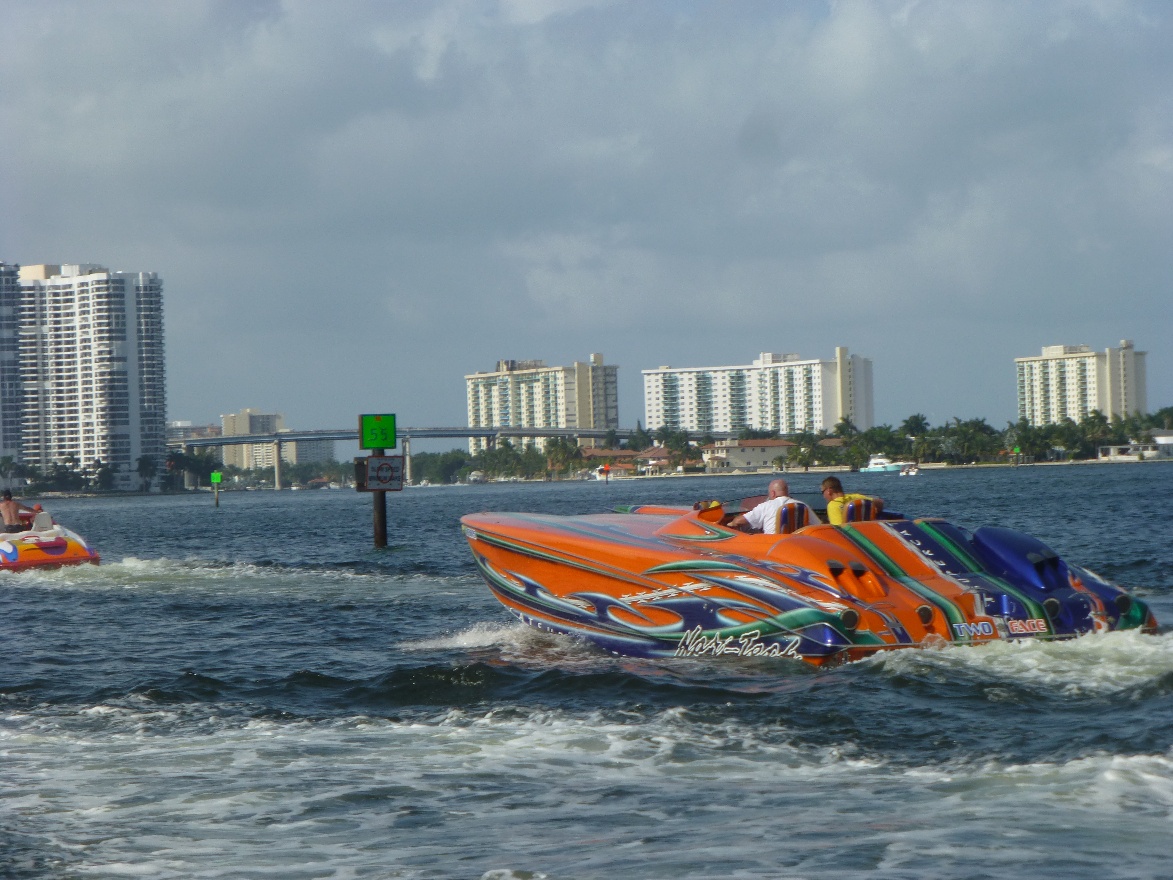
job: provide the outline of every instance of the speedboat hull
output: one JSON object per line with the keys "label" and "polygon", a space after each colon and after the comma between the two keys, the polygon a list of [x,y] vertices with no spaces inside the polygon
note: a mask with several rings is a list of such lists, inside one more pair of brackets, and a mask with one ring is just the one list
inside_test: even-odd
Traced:
{"label": "speedboat hull", "polygon": [[44,527],[13,533],[0,533],[0,571],[18,571],[36,568],[56,567],[89,563],[98,564],[101,558],[80,535],[56,523]]}
{"label": "speedboat hull", "polygon": [[1155,630],[1157,623],[1146,605],[1092,572],[1065,561],[1036,539],[1012,530],[988,527],[969,533],[941,519],[892,519],[837,526],[814,524],[789,535],[744,534],[724,525],[732,516],[715,504],[696,511],[645,506],[632,512],[565,517],[527,514],[483,513],[462,517],[463,530],[482,576],[497,599],[522,621],[543,631],[580,636],[615,654],[649,657],[789,657],[816,664],[855,660],[885,649],[1005,640],[1070,638],[1087,633],[1129,629]]}

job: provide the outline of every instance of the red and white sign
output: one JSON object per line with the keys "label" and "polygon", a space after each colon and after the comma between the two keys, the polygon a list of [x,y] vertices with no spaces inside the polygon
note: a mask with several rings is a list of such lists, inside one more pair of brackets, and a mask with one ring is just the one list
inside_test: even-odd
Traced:
{"label": "red and white sign", "polygon": [[398,491],[403,489],[403,474],[404,456],[369,456],[365,459],[367,463],[366,474],[366,491]]}

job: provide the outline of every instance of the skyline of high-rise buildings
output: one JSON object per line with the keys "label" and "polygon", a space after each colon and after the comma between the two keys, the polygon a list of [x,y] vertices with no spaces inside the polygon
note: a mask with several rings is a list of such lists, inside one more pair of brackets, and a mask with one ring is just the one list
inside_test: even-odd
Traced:
{"label": "skyline of high-rise buildings", "polygon": [[[157,273],[112,271],[98,264],[0,264],[0,455],[45,470],[60,462],[91,470],[98,461],[113,469],[116,488],[139,488],[138,460],[148,456],[160,469],[166,456],[166,381],[162,281]],[[790,434],[831,429],[846,417],[861,431],[875,425],[871,360],[838,347],[830,360],[764,352],[749,365],[642,369],[645,429],[665,427],[699,434],[754,429]],[[542,361],[499,360],[496,370],[465,375],[469,426],[619,429],[618,366],[604,364],[601,353],[567,367],[549,367]],[[1085,345],[1044,346],[1041,355],[1016,358],[1018,416],[1035,425],[1081,420],[1095,410],[1109,418],[1147,412],[1146,352],[1137,351],[1130,339],[1098,352]],[[273,466],[271,447],[240,447],[225,447],[224,462],[245,468]],[[320,460],[330,450],[306,442],[282,444],[284,461]],[[271,427],[250,422],[249,430],[233,431],[227,421],[255,410],[225,416],[224,434],[281,432],[280,416],[270,413]],[[473,439],[468,446],[476,454],[486,441]]]}

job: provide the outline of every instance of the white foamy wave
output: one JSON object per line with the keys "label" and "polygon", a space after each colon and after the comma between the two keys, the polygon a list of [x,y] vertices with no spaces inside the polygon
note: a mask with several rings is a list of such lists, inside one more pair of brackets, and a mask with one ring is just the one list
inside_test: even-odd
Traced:
{"label": "white foamy wave", "polygon": [[416,640],[401,643],[400,647],[406,650],[461,649],[491,647],[506,645],[519,646],[532,641],[535,636],[541,639],[541,634],[532,628],[520,623],[508,624],[482,623],[456,633],[433,638]]}
{"label": "white foamy wave", "polygon": [[[685,852],[710,865],[725,845],[736,850],[750,876],[773,876],[774,848],[757,860],[755,847],[783,822],[799,853],[817,861],[849,841],[877,877],[921,876],[925,858],[933,858],[943,876],[960,876],[978,838],[985,876],[1037,876],[1055,855],[1046,835],[1078,826],[1080,854],[1121,851],[1112,843],[1129,834],[1128,858],[1158,859],[1173,803],[1173,762],[1168,755],[1092,755],[1068,761],[1015,764],[992,758],[918,767],[859,754],[848,745],[803,745],[786,729],[743,725],[733,718],[707,722],[683,707],[647,714],[614,710],[585,713],[511,706],[478,711],[453,709],[413,720],[364,716],[327,720],[227,717],[195,707],[191,716],[134,711],[100,734],[88,725],[47,725],[31,736],[27,717],[0,725],[0,746],[19,796],[8,807],[28,830],[68,852],[74,873],[120,874],[133,864],[162,877],[233,877],[247,863],[274,875],[313,863],[324,877],[353,877],[407,857],[417,866],[441,869],[455,839],[480,876],[525,877],[547,868],[552,876],[641,876],[633,861],[673,859]],[[610,860],[586,875],[571,868],[589,858]],[[508,838],[519,859],[502,858],[501,839]],[[673,876],[712,876],[699,870],[678,870]],[[599,833],[621,847],[597,847]]]}
{"label": "white foamy wave", "polygon": [[399,591],[425,588],[430,594],[464,592],[471,581],[467,578],[440,578],[422,575],[403,575],[395,577],[376,571],[357,572],[346,568],[312,569],[242,562],[223,562],[195,559],[125,557],[121,560],[104,562],[100,565],[83,565],[0,573],[0,581],[13,587],[34,586],[41,589],[80,590],[140,590],[156,593],[172,593],[196,590],[202,595],[231,594],[306,595],[307,580],[312,578],[313,595],[318,598],[344,597],[353,590],[369,590],[371,584],[392,585]]}
{"label": "white foamy wave", "polygon": [[545,633],[521,623],[492,623],[482,622],[455,633],[401,643],[400,648],[409,651],[495,650],[500,659],[520,667],[558,668],[563,670],[611,662],[611,658],[583,640],[574,637]]}
{"label": "white foamy wave", "polygon": [[1104,695],[1126,691],[1156,681],[1173,672],[1173,634],[1149,635],[1135,630],[1091,635],[1069,640],[1053,641],[1026,639],[1011,641],[995,641],[971,647],[952,646],[936,650],[906,650],[881,653],[865,662],[876,663],[893,672],[915,674],[943,671],[953,674],[972,674],[1017,682],[1067,696]]}

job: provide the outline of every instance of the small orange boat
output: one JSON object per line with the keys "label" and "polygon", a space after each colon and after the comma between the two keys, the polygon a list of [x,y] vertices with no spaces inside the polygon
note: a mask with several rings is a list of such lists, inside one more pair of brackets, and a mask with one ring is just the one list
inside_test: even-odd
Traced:
{"label": "small orange boat", "polygon": [[480,513],[462,517],[463,530],[489,590],[520,620],[543,631],[579,636],[617,654],[651,657],[735,656],[794,658],[818,665],[859,659],[885,649],[1004,640],[1072,638],[1086,633],[1131,629],[1155,631],[1157,623],[1148,607],[1113,583],[1058,556],[1038,539],[1014,530],[986,526],[971,533],[939,518],[907,518],[897,514],[840,525],[782,526],[781,534],[748,534],[729,527],[731,518],[762,499],[730,504],[699,502],[693,509],[639,505],[604,514],[561,516],[514,513]]}
{"label": "small orange boat", "polygon": [[47,512],[41,511],[34,514],[22,514],[22,520],[27,527],[24,531],[0,533],[0,571],[15,571],[43,567],[55,567],[87,563],[98,564],[101,558],[81,536],[55,522]]}

